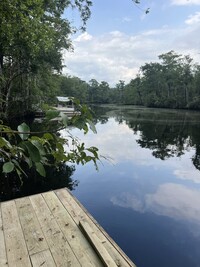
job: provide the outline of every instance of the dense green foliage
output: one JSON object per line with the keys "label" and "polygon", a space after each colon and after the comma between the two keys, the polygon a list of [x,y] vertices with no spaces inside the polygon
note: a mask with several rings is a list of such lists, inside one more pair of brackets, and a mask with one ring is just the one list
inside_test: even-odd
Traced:
{"label": "dense green foliage", "polygon": [[131,80],[131,82],[126,86],[125,90],[126,104],[137,104],[144,105],[150,107],[182,108],[196,109],[200,109],[200,86],[199,82],[200,72],[200,66],[193,63],[193,59],[187,55],[184,56],[176,53],[174,51],[170,51],[170,52],[160,55],[159,58],[162,62],[155,62],[147,63],[140,68],[140,75],[135,79]]}
{"label": "dense green foliage", "polygon": [[51,94],[52,89],[55,89],[53,77],[56,71],[59,73],[62,69],[62,49],[71,49],[71,42],[69,37],[75,30],[68,20],[64,17],[64,13],[67,8],[76,8],[80,11],[80,15],[84,26],[86,21],[90,15],[90,11],[91,1],[87,0],[76,0],[72,1],[64,0],[60,1],[48,0],[5,0],[0,2],[0,115],[5,117],[12,116],[14,111],[20,115],[24,114],[31,110],[34,103],[38,103],[43,96]]}
{"label": "dense green foliage", "polygon": [[200,88],[199,84],[200,66],[192,63],[192,59],[189,55],[183,56],[178,54],[173,51],[167,53],[159,56],[161,63],[156,62],[154,63],[147,63],[143,66],[141,68],[140,76],[130,82],[129,86],[126,91],[128,95],[127,99],[131,99],[131,93],[135,96],[132,99],[134,104],[140,104],[151,107],[183,108],[200,109]]}
{"label": "dense green foliage", "polygon": [[141,105],[151,107],[179,108],[196,109],[200,109],[200,65],[194,64],[192,59],[189,55],[184,56],[176,53],[173,51],[158,56],[161,62],[151,62],[141,66],[139,73],[136,78],[134,78],[127,84],[121,80],[112,89],[107,82],[103,81],[99,83],[97,80],[93,79],[87,83],[76,77],[63,76],[57,77],[60,82],[56,93],[63,95],[68,95],[77,97],[85,102],[96,104],[104,103]]}
{"label": "dense green foliage", "polygon": [[[80,113],[79,115],[74,115],[70,120],[66,114],[55,111],[49,111],[49,118],[54,118],[60,114],[60,120],[56,119],[56,125],[54,125],[54,130],[50,131],[46,131],[32,132],[27,124],[23,123],[18,126],[16,131],[3,124],[0,124],[0,172],[5,174],[3,175],[7,177],[11,174],[16,173],[23,182],[23,177],[27,176],[26,169],[33,169],[41,176],[46,176],[45,166],[58,166],[62,163],[68,162],[69,163],[84,164],[90,161],[93,161],[97,168],[98,150],[96,147],[85,147],[85,144],[81,142],[68,131],[64,139],[57,134],[57,133],[68,126],[73,126],[78,128],[86,133],[88,132],[89,128],[95,133],[95,128],[92,122],[92,115],[89,109],[85,105],[81,105],[79,102],[74,100],[79,109]],[[49,119],[48,122],[50,124]]]}
{"label": "dense green foliage", "polygon": [[[67,8],[74,8],[78,9],[84,27],[86,22],[90,15],[90,7],[92,3],[90,0],[63,0],[59,1],[49,0],[16,0],[10,1],[6,0],[0,2],[0,117],[8,122],[9,118],[29,114],[34,108],[37,109],[42,102],[51,103],[60,82],[59,75],[62,69],[62,53],[63,49],[71,49],[71,43],[68,36],[76,30],[64,16],[64,13]],[[0,121],[0,167],[1,179],[5,178],[16,177],[22,183],[31,171],[35,172],[41,177],[46,176],[46,167],[51,166],[56,169],[61,165],[67,162],[84,164],[92,160],[95,164],[98,159],[97,148],[93,147],[88,148],[69,133],[65,139],[61,138],[57,133],[61,128],[70,125],[77,127],[86,133],[89,126],[94,132],[95,128],[91,120],[91,114],[87,107],[76,102],[80,112],[79,116],[74,116],[69,120],[63,113],[61,116],[62,120],[56,124],[61,127],[56,127],[53,132],[32,132],[27,124],[23,123],[19,125],[17,129],[13,129],[2,121]]]}
{"label": "dense green foliage", "polygon": [[[58,89],[58,78],[63,66],[62,58],[63,54],[63,50],[68,50],[73,49],[70,37],[76,30],[85,29],[86,23],[91,13],[90,8],[93,2],[89,0],[5,0],[0,2],[0,117],[5,118],[28,114],[43,102],[48,103],[52,103]],[[75,9],[79,12],[81,21],[79,29],[73,26],[66,16],[68,9]],[[82,90],[83,100],[87,99],[87,94],[84,95],[84,84],[76,84],[76,90]],[[63,94],[66,90],[65,85],[67,81],[62,82]],[[139,0],[132,0],[133,3],[140,4]],[[77,91],[74,95],[78,95]]]}

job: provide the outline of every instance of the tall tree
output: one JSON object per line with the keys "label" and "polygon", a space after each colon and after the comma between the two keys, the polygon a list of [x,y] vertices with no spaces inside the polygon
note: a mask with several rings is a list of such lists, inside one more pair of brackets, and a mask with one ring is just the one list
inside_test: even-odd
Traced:
{"label": "tall tree", "polygon": [[142,75],[143,75],[142,80],[142,86],[143,90],[142,91],[143,99],[143,103],[147,106],[159,106],[159,99],[163,97],[164,99],[163,95],[165,95],[165,92],[163,88],[162,77],[163,72],[162,67],[160,63],[154,63],[150,62],[152,63],[147,63],[143,66],[141,67]]}
{"label": "tall tree", "polygon": [[43,69],[48,69],[53,72],[62,70],[62,49],[70,49],[71,45],[69,36],[74,30],[70,23],[64,16],[64,12],[66,8],[78,8],[84,25],[90,14],[90,7],[92,2],[88,0],[73,0],[75,1],[61,0],[56,1],[52,0],[14,0],[12,1],[6,0],[0,2],[0,101],[0,112],[6,115],[9,113],[9,107],[12,103],[13,91],[19,93],[19,98],[23,95],[24,102],[30,97],[31,91],[31,87],[37,78],[37,74]]}
{"label": "tall tree", "polygon": [[189,93],[190,88],[188,88],[192,85],[193,77],[194,79],[193,75],[192,64],[191,64],[193,60],[189,55],[187,55],[183,57],[183,60],[181,74],[181,79],[183,86],[183,97],[186,108],[191,100],[191,95]]}
{"label": "tall tree", "polygon": [[130,83],[125,86],[125,90],[124,97],[125,104],[143,105],[142,93],[142,89],[141,82],[142,81],[139,75],[136,78],[131,80]]}
{"label": "tall tree", "polygon": [[164,54],[159,55],[158,58],[163,61],[161,61],[162,67],[163,65],[163,70],[167,87],[167,97],[170,103],[171,101],[172,103],[172,107],[175,107],[176,104],[174,103],[176,98],[176,92],[177,94],[176,87],[176,83],[180,73],[181,55],[177,54],[172,50]]}
{"label": "tall tree", "polygon": [[89,82],[89,102],[93,103],[97,103],[97,94],[99,86],[99,82],[95,79],[91,79]]}
{"label": "tall tree", "polygon": [[124,104],[124,93],[125,85],[125,81],[121,80],[119,80],[119,81],[116,85],[116,90],[119,97],[118,102],[120,104]]}

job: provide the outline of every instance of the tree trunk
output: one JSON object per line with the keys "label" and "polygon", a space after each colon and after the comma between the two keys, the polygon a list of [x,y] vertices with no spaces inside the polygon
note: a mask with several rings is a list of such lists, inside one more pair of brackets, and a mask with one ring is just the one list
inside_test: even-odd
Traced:
{"label": "tree trunk", "polygon": [[3,75],[3,56],[0,50],[0,75]]}
{"label": "tree trunk", "polygon": [[184,87],[185,95],[185,104],[187,107],[188,101],[188,88],[186,83]]}

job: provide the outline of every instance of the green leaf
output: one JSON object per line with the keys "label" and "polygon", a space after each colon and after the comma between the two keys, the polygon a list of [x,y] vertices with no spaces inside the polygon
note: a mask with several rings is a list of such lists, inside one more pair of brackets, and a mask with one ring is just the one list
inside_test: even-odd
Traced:
{"label": "green leaf", "polygon": [[86,134],[88,131],[88,126],[86,122],[86,119],[84,117],[78,116],[74,116],[72,119],[72,125],[76,127],[81,130],[83,129],[84,130],[84,134]]}
{"label": "green leaf", "polygon": [[19,133],[19,135],[20,136],[22,140],[27,140],[30,134],[30,132],[29,134],[30,130],[29,126],[25,123],[23,123],[16,128],[19,130],[17,131],[22,133]]}
{"label": "green leaf", "polygon": [[24,144],[26,147],[30,156],[32,161],[35,162],[39,162],[41,159],[40,153],[37,147],[30,142],[31,141],[26,141]]}
{"label": "green leaf", "polygon": [[42,163],[38,162],[35,163],[35,164],[37,172],[42,176],[45,177],[46,176],[46,172],[44,167]]}
{"label": "green leaf", "polygon": [[30,169],[32,166],[32,160],[28,157],[24,156],[25,161],[28,165]]}
{"label": "green leaf", "polygon": [[7,162],[3,164],[3,172],[5,173],[9,173],[13,171],[14,169],[14,164],[11,162]]}
{"label": "green leaf", "polygon": [[21,177],[22,172],[27,178],[27,175],[20,166],[17,160],[13,159],[12,158],[12,162],[15,164],[15,168],[19,177]]}
{"label": "green leaf", "polygon": [[12,144],[11,146],[10,142],[8,142],[5,138],[1,137],[0,138],[0,147],[4,147],[4,146],[11,149],[12,148]]}
{"label": "green leaf", "polygon": [[60,112],[60,117],[61,115],[63,125],[66,126],[68,125],[68,121],[69,119],[67,115],[62,112]]}
{"label": "green leaf", "polygon": [[60,112],[56,110],[48,110],[46,113],[46,118],[49,120],[53,119],[57,117],[58,117]]}
{"label": "green leaf", "polygon": [[36,146],[39,151],[40,155],[46,155],[45,149],[44,148],[42,144],[37,140],[31,140],[31,143],[35,146]]}
{"label": "green leaf", "polygon": [[57,144],[56,142],[56,147],[60,153],[64,153],[64,148],[62,144],[58,142]]}
{"label": "green leaf", "polygon": [[91,152],[97,160],[98,158],[99,160],[98,152],[98,148],[94,147],[89,147],[91,148],[87,148],[87,151]]}
{"label": "green leaf", "polygon": [[54,139],[53,135],[49,133],[45,133],[43,136],[44,139],[50,140],[54,140]]}
{"label": "green leaf", "polygon": [[90,128],[93,132],[93,133],[97,133],[96,128],[94,124],[91,120],[87,120],[88,123]]}

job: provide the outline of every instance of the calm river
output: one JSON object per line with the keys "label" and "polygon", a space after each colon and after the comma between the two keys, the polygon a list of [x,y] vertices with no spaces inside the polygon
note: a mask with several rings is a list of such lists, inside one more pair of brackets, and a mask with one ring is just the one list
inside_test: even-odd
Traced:
{"label": "calm river", "polygon": [[73,193],[133,261],[139,267],[200,267],[200,113],[196,112],[163,110],[132,107],[109,107],[104,106],[96,110],[97,117],[96,122],[97,134],[90,133],[85,136],[78,130],[72,130],[72,133],[79,137],[89,146],[97,146],[103,156],[106,156],[109,160],[102,159],[98,173],[92,164],[84,166],[77,166],[72,178],[79,181]]}

